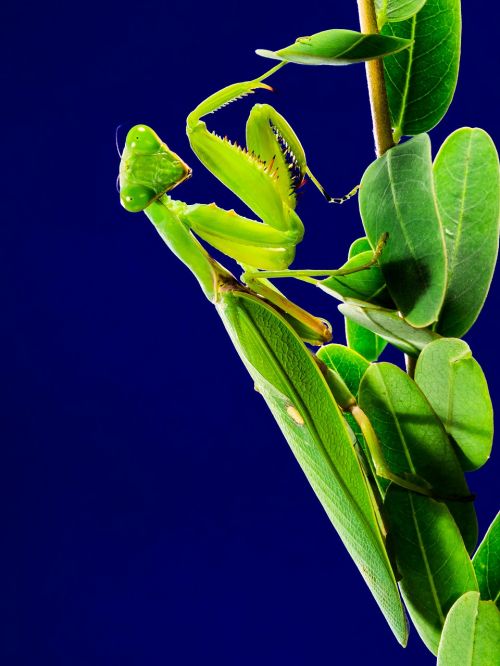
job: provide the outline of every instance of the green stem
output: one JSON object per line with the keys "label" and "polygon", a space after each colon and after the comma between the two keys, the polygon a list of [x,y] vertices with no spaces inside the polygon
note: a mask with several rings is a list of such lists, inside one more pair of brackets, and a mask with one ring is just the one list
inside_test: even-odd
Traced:
{"label": "green stem", "polygon": [[414,380],[416,364],[417,359],[415,357],[405,354],[405,358],[406,370],[407,374]]}
{"label": "green stem", "polygon": [[[366,62],[365,66],[368,86],[376,151],[378,158],[389,149],[394,146],[389,108],[384,77],[383,59],[378,59]],[[373,0],[357,0],[360,27],[363,34],[379,34],[374,3]]]}
{"label": "green stem", "polygon": [[289,64],[285,61],[283,61],[278,64],[269,70],[267,71],[262,75],[256,78],[255,81],[261,81],[267,78],[283,67],[287,64]]}

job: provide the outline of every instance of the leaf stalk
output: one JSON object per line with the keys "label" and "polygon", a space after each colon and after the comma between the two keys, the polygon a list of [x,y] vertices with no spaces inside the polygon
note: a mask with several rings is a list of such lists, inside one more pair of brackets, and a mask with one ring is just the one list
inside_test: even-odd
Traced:
{"label": "leaf stalk", "polygon": [[[389,108],[384,76],[384,68],[382,59],[367,61],[365,65],[371,110],[374,139],[377,157],[381,156],[389,149],[394,146]],[[365,34],[379,34],[376,15],[374,0],[357,0],[359,20],[361,32]]]}

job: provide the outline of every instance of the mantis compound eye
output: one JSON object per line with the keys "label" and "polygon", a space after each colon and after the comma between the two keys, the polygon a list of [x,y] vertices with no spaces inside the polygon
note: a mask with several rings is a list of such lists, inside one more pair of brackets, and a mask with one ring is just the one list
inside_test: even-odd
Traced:
{"label": "mantis compound eye", "polygon": [[120,194],[120,200],[123,207],[130,212],[139,212],[145,209],[157,196],[155,190],[144,185],[130,185],[121,189]]}
{"label": "mantis compound eye", "polygon": [[126,146],[129,150],[139,152],[142,154],[153,154],[158,153],[161,149],[162,143],[156,132],[146,125],[136,125],[129,130],[126,139]]}

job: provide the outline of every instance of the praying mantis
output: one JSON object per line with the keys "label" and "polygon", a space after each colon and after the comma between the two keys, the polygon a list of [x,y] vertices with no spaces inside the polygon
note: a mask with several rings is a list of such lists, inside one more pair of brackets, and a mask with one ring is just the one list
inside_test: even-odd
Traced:
{"label": "praying mantis", "polygon": [[[415,493],[451,501],[471,499],[465,484],[457,489],[457,495],[442,497],[418,474],[395,475],[387,463],[373,426],[340,376],[310,352],[303,342],[321,345],[332,337],[329,324],[292,303],[271,284],[271,278],[343,275],[374,267],[388,237],[384,233],[367,264],[349,269],[306,271],[289,269],[305,228],[296,211],[296,190],[307,175],[324,195],[324,190],[309,169],[304,151],[290,124],[272,107],[261,103],[252,107],[246,129],[247,148],[242,148],[210,132],[202,118],[229,103],[259,89],[270,89],[263,81],[282,66],[282,62],[260,78],[228,86],[209,97],[187,116],[187,133],[191,147],[202,163],[255,213],[260,222],[220,208],[215,204],[187,204],[166,194],[191,176],[191,168],[146,125],[137,125],[128,132],[119,170],[121,204],[131,212],[144,211],[170,249],[194,274],[208,299],[214,304],[233,343],[254,382],[255,388],[265,399],[309,481],[400,642],[405,645],[408,631],[393,564],[386,548],[387,529],[381,508],[381,497],[344,415],[349,414],[356,421],[367,445],[375,474]],[[196,236],[237,261],[244,270],[240,281],[209,255]]]}

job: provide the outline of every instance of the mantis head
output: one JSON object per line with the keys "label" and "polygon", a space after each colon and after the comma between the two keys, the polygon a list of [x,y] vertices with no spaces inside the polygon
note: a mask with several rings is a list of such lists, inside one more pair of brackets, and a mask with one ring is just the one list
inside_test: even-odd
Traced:
{"label": "mantis head", "polygon": [[176,153],[172,152],[167,146],[150,127],[143,125],[136,125],[128,132],[120,164],[119,174],[120,194],[120,200],[125,209],[131,212],[138,212],[143,210],[155,200],[191,176],[191,170]]}

